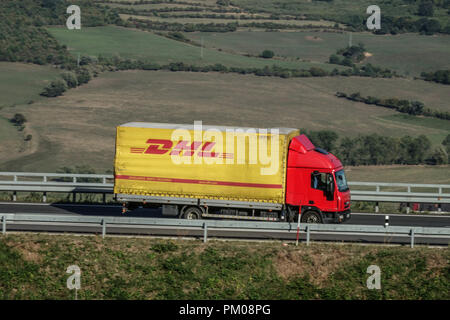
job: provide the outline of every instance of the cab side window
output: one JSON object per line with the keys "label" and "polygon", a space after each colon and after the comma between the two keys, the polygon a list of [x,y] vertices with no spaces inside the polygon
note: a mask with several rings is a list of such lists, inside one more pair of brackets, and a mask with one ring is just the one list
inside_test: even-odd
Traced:
{"label": "cab side window", "polygon": [[321,190],[326,190],[326,173],[314,172],[311,175],[311,188]]}

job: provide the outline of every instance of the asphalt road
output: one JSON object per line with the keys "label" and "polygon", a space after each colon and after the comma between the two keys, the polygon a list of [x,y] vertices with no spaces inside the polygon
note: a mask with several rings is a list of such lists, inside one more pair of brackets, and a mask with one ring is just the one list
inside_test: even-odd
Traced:
{"label": "asphalt road", "polygon": [[[42,204],[36,203],[32,204],[14,203],[10,203],[0,202],[0,213],[16,213],[39,214],[61,214],[107,216],[124,216],[121,211],[121,207],[112,205],[90,205],[68,204]],[[389,225],[394,226],[411,226],[434,227],[450,227],[450,215],[423,215],[389,214]],[[385,214],[365,213],[352,213],[352,218],[345,224],[370,225],[384,225],[385,221]],[[157,209],[137,209],[125,215],[125,216],[138,217],[161,217],[161,212]]]}

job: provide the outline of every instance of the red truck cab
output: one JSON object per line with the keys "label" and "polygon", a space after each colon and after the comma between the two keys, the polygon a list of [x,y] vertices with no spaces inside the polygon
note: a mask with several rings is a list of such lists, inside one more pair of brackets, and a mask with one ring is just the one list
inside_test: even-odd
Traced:
{"label": "red truck cab", "polygon": [[337,157],[326,151],[320,148],[315,147],[305,135],[301,135],[293,138],[289,146],[287,173],[286,198],[286,204],[292,208],[296,208],[296,214],[300,213],[302,222],[313,223],[318,223],[343,222],[349,219],[351,215],[350,206],[350,191],[346,179],[342,164]]}

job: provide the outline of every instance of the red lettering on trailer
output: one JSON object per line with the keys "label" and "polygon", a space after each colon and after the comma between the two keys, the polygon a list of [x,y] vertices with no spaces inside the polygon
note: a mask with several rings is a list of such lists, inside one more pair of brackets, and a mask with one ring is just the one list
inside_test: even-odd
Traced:
{"label": "red lettering on trailer", "polygon": [[[131,153],[142,154],[155,154],[162,155],[168,153],[170,150],[170,155],[187,156],[194,156],[196,152],[203,143],[199,141],[194,141],[189,146],[189,141],[179,141],[173,149],[173,143],[171,140],[161,139],[148,139],[146,143],[151,145],[146,148],[138,147],[131,147],[130,150]],[[216,144],[215,142],[205,142],[201,150],[197,152],[197,156],[202,157],[212,158],[216,158],[233,159],[235,154],[231,153],[219,153],[212,151],[212,150]]]}
{"label": "red lettering on trailer", "polygon": [[146,143],[150,145],[145,152],[147,154],[164,154],[168,152],[173,145],[173,142],[169,140],[155,139],[148,139]]}
{"label": "red lettering on trailer", "polygon": [[170,153],[170,155],[176,155],[193,156],[195,151],[201,146],[201,142],[195,141],[189,146],[188,145],[189,141],[179,141],[177,145],[175,147]]}

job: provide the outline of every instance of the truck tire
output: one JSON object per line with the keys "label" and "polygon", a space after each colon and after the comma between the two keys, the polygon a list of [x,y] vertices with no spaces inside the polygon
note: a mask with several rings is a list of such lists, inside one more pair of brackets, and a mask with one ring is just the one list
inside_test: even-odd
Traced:
{"label": "truck tire", "polygon": [[313,211],[307,211],[303,213],[301,217],[301,222],[306,223],[322,223],[322,220],[320,216],[317,212]]}
{"label": "truck tire", "polygon": [[202,211],[198,208],[196,207],[189,207],[184,211],[183,216],[183,218],[186,219],[191,220],[196,219],[200,219],[202,215]]}

